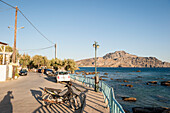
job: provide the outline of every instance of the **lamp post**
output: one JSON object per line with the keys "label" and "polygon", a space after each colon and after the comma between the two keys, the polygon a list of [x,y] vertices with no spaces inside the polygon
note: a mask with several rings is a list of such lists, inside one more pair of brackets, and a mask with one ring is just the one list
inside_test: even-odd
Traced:
{"label": "lamp post", "polygon": [[20,27],[15,29],[14,27],[10,26],[8,26],[9,30],[10,28],[14,28],[15,32],[14,35],[15,33],[14,38],[14,44],[13,53],[12,62],[15,63],[16,63],[16,33],[18,29],[23,29],[25,27]]}
{"label": "lamp post", "polygon": [[99,92],[99,77],[97,73],[97,63],[96,65],[97,60],[96,55],[97,57],[97,48],[99,48],[99,46],[95,40],[95,44],[94,42],[93,46],[95,49],[95,91],[98,92]]}

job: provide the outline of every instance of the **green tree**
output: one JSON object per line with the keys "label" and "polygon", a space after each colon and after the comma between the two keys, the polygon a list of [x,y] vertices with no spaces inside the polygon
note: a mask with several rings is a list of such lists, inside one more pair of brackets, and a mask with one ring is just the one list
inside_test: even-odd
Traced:
{"label": "green tree", "polygon": [[62,66],[65,67],[68,65],[68,60],[66,59],[65,58],[62,62]]}
{"label": "green tree", "polygon": [[[5,51],[8,52],[13,52],[13,48],[8,45],[8,46],[5,47]],[[18,51],[17,49],[16,52],[16,60],[18,60],[22,57],[21,56]],[[12,56],[11,54],[10,61],[11,63],[12,61]],[[1,53],[3,51],[1,50],[0,50]],[[2,50],[4,47],[3,45]]]}
{"label": "green tree", "polygon": [[[6,52],[12,52],[13,50],[13,48],[9,46],[6,46],[5,49]],[[0,64],[2,64],[3,56],[4,55],[0,55]],[[2,46],[2,51],[0,48],[0,51],[1,53],[4,48],[4,46]],[[10,62],[12,60],[12,56],[11,58]]]}
{"label": "green tree", "polygon": [[[5,51],[8,52],[13,52],[13,48],[8,45],[8,46],[5,47]],[[4,46],[2,46],[2,51],[0,48],[0,51],[1,53],[4,48]]]}
{"label": "green tree", "polygon": [[[13,52],[13,48],[8,45],[5,47],[5,53],[6,52]],[[21,55],[19,53],[17,49],[16,51],[16,60],[20,59]],[[0,55],[0,64],[1,64],[3,57],[3,55]],[[0,52],[2,52],[3,48],[4,48],[4,46],[2,46],[2,50],[0,48]],[[10,61],[11,63],[12,61],[12,56],[11,54]]]}
{"label": "green tree", "polygon": [[43,56],[41,62],[41,66],[47,66],[48,67],[49,66],[49,62],[46,56]]}
{"label": "green tree", "polygon": [[72,72],[70,73],[74,73],[74,71],[78,69],[76,65],[76,62],[72,59],[67,59],[67,64],[65,68],[65,70],[69,71],[68,70]]}
{"label": "green tree", "polygon": [[38,67],[38,69],[41,64],[43,59],[41,55],[35,55],[34,57],[33,55],[33,59],[32,57],[34,65],[37,65]]}
{"label": "green tree", "polygon": [[54,67],[55,70],[61,69],[63,66],[63,61],[59,59],[55,58],[57,59],[53,59],[50,61],[50,65]]}
{"label": "green tree", "polygon": [[31,60],[31,57],[27,54],[23,54],[20,59],[19,62],[22,66],[22,68],[27,67],[29,64]]}
{"label": "green tree", "polygon": [[73,73],[75,72],[73,71],[78,69],[76,65],[76,62],[72,59],[66,59],[62,60],[55,58],[57,59],[54,59],[50,60],[50,65],[54,67],[55,71],[56,70],[63,68],[67,71],[71,71],[71,73]]}

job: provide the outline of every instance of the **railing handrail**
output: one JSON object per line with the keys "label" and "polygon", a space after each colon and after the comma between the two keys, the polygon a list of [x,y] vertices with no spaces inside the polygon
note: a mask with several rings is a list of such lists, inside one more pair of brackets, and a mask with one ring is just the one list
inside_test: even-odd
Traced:
{"label": "railing handrail", "polygon": [[[114,112],[119,113],[125,113],[122,107],[117,101],[115,98],[113,87],[112,87],[109,85],[104,81],[100,81],[99,83],[99,87],[102,92],[104,95],[105,101],[107,98],[109,109],[110,107],[110,113],[116,113]],[[89,88],[91,86],[93,87],[95,85],[93,81],[93,83],[90,82],[95,80],[90,78],[89,77],[87,78],[81,76],[71,75],[71,78],[77,80],[76,78],[77,76],[78,80],[79,81],[83,83],[88,84],[89,84]],[[105,87],[103,86],[104,84],[105,86]],[[88,81],[89,78],[89,83]],[[115,106],[116,104],[116,108]],[[108,89],[110,90],[107,90]]]}

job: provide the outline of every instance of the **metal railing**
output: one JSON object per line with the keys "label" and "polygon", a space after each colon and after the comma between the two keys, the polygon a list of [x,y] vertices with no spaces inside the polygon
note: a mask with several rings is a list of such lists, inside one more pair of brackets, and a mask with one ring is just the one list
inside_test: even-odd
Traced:
{"label": "metal railing", "polygon": [[[102,93],[103,93],[104,97],[104,101],[107,102],[107,105],[110,109],[110,113],[125,113],[125,112],[122,107],[117,101],[115,98],[114,91],[112,87],[111,87],[103,81],[99,81],[99,88]],[[95,80],[90,78],[86,78],[81,76],[73,75],[69,76],[73,79],[86,84],[88,87],[93,87],[94,89],[95,84]]]}

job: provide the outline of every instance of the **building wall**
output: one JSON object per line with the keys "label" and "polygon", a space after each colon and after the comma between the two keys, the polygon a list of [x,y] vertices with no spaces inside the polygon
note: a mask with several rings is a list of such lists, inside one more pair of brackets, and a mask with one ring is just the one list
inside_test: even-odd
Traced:
{"label": "building wall", "polygon": [[9,71],[8,72],[8,77],[11,78],[12,78],[12,75],[13,69],[12,65],[8,65],[9,69],[8,67]]}
{"label": "building wall", "polygon": [[0,65],[0,81],[6,81],[6,72],[7,66],[5,65]]}

